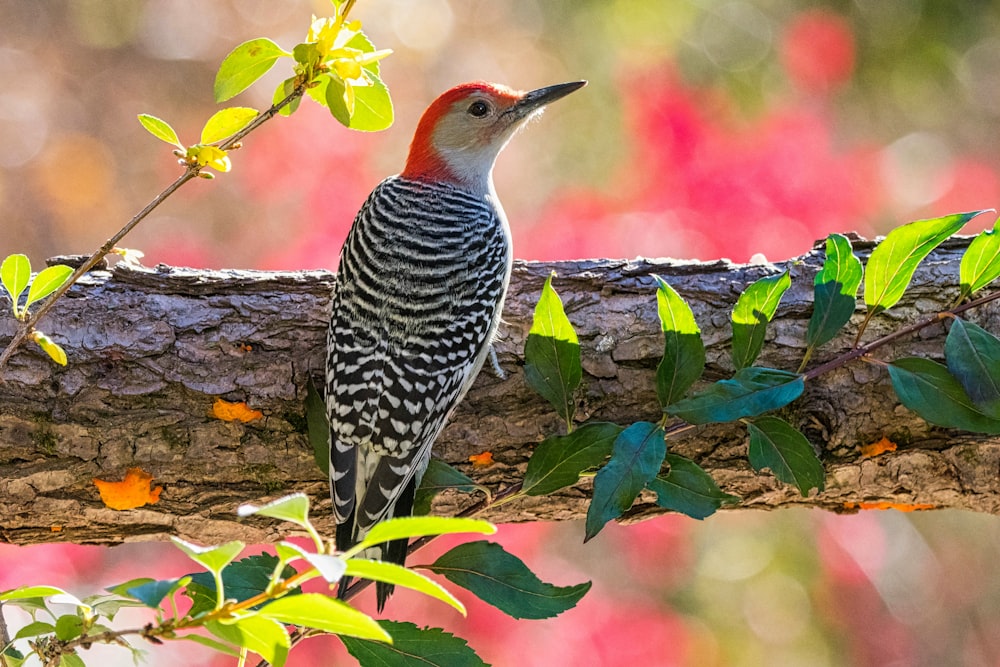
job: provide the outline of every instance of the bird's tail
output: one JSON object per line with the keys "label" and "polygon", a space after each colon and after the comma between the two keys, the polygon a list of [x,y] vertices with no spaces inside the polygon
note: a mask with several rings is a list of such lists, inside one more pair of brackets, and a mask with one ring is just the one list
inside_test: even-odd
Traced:
{"label": "bird's tail", "polygon": [[[403,566],[405,565],[409,543],[407,539],[395,540],[366,550],[359,557],[391,562]],[[336,527],[336,542],[338,550],[343,551],[358,543],[364,537],[357,534],[356,524],[353,511],[348,520]],[[398,498],[393,512],[395,516],[411,516],[417,482],[412,478],[406,485]],[[376,581],[377,610],[381,613],[388,599],[394,590],[394,585]],[[353,581],[351,577],[344,577],[339,582],[338,597],[342,598]]]}

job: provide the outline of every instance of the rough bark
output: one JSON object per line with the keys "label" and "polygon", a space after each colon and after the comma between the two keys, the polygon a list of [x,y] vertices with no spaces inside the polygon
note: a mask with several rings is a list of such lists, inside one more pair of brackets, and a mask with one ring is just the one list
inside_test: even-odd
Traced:
{"label": "rough bark", "polygon": [[[0,382],[0,540],[23,544],[50,541],[104,544],[178,536],[209,543],[237,537],[251,542],[273,540],[279,533],[274,522],[237,519],[234,510],[241,502],[257,502],[296,490],[311,494],[320,527],[330,529],[327,485],[306,439],[303,404],[307,378],[322,371],[331,276],[328,272],[270,273],[243,271],[204,271],[161,267],[94,272],[72,290],[40,327],[68,350],[69,366],[58,368],[32,346],[16,354]],[[626,422],[659,417],[652,380],[661,349],[652,273],[666,278],[692,305],[708,348],[707,380],[729,375],[729,310],[742,289],[755,279],[790,266],[794,280],[769,331],[760,364],[795,370],[802,355],[804,333],[811,310],[812,279],[823,258],[817,251],[777,266],[647,260],[595,260],[517,264],[497,348],[506,380],[484,371],[436,445],[436,454],[495,490],[520,480],[534,444],[561,427],[557,416],[524,383],[522,350],[539,290],[550,271],[580,336],[585,374],[579,395],[578,418]],[[1000,513],[1000,439],[932,427],[898,404],[882,367],[856,362],[807,384],[806,395],[781,412],[819,448],[827,470],[827,491],[805,498],[766,474],[755,474],[747,464],[745,432],[740,425],[699,427],[669,445],[709,470],[724,490],[743,497],[738,508],[775,508],[796,505],[847,511],[852,503],[886,501]],[[952,239],[925,260],[903,302],[872,322],[866,340],[947,307],[957,294],[958,263],[968,240]],[[555,496],[507,503],[484,516],[495,521],[563,520],[582,517],[590,483],[585,481]],[[159,504],[116,512],[102,505],[92,478],[120,479],[131,465],[150,471],[164,488]],[[911,354],[941,358],[944,328],[937,324],[878,353],[884,359]],[[260,410],[264,417],[248,423],[224,421],[209,414],[218,397]],[[849,349],[861,310],[846,333],[817,352],[815,365]],[[865,460],[858,447],[886,436],[900,445],[897,451]],[[987,307],[969,316],[992,331],[1000,330],[997,308]],[[450,513],[471,502],[468,496],[444,494],[435,509]],[[658,511],[644,495],[628,517],[642,518]],[[473,469],[468,456],[491,450],[493,465]],[[16,326],[10,317],[0,320],[0,347],[8,341]],[[854,244],[865,254],[870,243]]]}

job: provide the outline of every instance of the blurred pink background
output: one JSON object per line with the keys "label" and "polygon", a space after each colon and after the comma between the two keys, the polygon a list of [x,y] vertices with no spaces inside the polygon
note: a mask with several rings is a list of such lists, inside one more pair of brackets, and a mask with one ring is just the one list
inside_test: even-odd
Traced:
{"label": "blurred pink background", "polygon": [[[147,264],[279,269],[333,268],[354,213],[380,178],[400,170],[418,114],[443,89],[466,80],[487,79],[527,88],[586,77],[591,86],[553,107],[508,147],[496,168],[497,187],[511,220],[517,258],[530,259],[653,256],[744,261],[757,252],[774,261],[798,255],[833,230],[873,236],[912,219],[1000,204],[1000,39],[1000,9],[990,3],[894,1],[672,3],[594,0],[360,0],[355,13],[378,46],[396,51],[382,66],[396,106],[396,125],[377,135],[347,132],[308,100],[291,119],[276,119],[246,139],[230,174],[187,186],[133,233],[124,245],[145,251]],[[516,622],[459,591],[470,610],[467,621],[446,606],[399,591],[388,607],[389,618],[443,627],[467,639],[486,661],[498,665],[1000,665],[1000,580],[992,571],[1000,537],[998,518],[957,512],[867,512],[854,516],[785,511],[721,513],[702,523],[674,515],[626,528],[610,526],[584,548],[581,524],[503,526],[497,539],[551,583],[595,581],[580,606],[553,620]],[[71,2],[17,0],[0,5],[0,255],[25,251],[38,266],[50,254],[90,252],[177,174],[174,156],[137,124],[138,112],[164,117],[190,143],[216,108],[211,99],[213,73],[227,52],[244,40],[267,35],[288,49],[304,37],[310,13],[329,14],[328,2],[79,0]],[[135,576],[171,577],[193,569],[177,550],[160,543],[107,548],[67,546],[0,547],[0,589],[39,583],[63,586],[81,597]],[[149,665],[229,665],[235,661],[179,642],[147,651]],[[289,665],[352,664],[335,639],[316,639],[292,651]],[[281,62],[272,74],[231,104],[266,107],[287,63]],[[108,666],[133,664],[126,650],[102,647],[85,656]],[[412,560],[427,563],[447,547],[442,541]],[[122,624],[141,622],[142,615],[125,611]],[[982,215],[965,232],[993,223]],[[24,619],[6,610],[14,628]]]}

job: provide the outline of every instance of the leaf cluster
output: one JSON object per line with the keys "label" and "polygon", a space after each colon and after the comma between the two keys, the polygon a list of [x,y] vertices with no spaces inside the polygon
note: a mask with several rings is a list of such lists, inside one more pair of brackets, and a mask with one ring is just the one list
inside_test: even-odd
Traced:
{"label": "leaf cluster", "polygon": [[[409,588],[446,603],[464,615],[466,607],[442,585],[417,570],[433,572],[516,618],[549,618],[574,606],[590,587],[590,582],[560,588],[539,580],[522,562],[495,543],[481,540],[460,545],[429,564],[410,568],[360,557],[369,548],[393,540],[461,533],[491,534],[497,530],[487,522],[467,518],[409,517],[392,519],[376,525],[357,545],[345,552],[337,552],[321,538],[309,519],[309,499],[303,494],[293,494],[262,506],[244,505],[237,512],[244,517],[255,515],[289,522],[311,537],[313,550],[285,540],[274,545],[274,554],[263,553],[236,560],[247,546],[238,540],[206,548],[174,537],[173,544],[204,570],[164,581],[142,577],[107,588],[105,593],[81,599],[52,586],[25,586],[0,593],[0,604],[16,605],[31,614],[32,621],[18,631],[0,653],[10,667],[19,666],[33,654],[46,665],[84,665],[78,652],[96,643],[114,643],[130,649],[137,658],[140,652],[126,640],[132,634],[156,645],[169,641],[192,641],[240,658],[243,665],[249,652],[278,667],[284,664],[294,640],[287,626],[295,626],[299,637],[327,634],[337,635],[362,665],[403,664],[442,665],[483,664],[465,641],[441,630],[376,620],[329,594],[302,592],[302,584],[321,577],[333,592],[343,577],[360,578]],[[141,628],[116,630],[109,626],[121,607],[147,607],[155,612],[155,621]],[[178,595],[186,596],[191,602],[186,613],[179,612]],[[72,611],[61,612],[56,605],[72,604]]]}
{"label": "leaf cluster", "polygon": [[[778,412],[802,396],[806,381],[877,349],[887,338],[857,348],[870,319],[895,305],[905,293],[920,262],[982,210],[909,223],[893,230],[872,251],[866,265],[855,255],[849,238],[834,233],[826,240],[824,262],[813,281],[814,309],[805,335],[803,360],[797,372],[754,365],[763,350],[767,329],[793,279],[790,270],[766,276],[749,285],[738,297],[731,314],[733,376],[695,388],[705,369],[706,353],[694,312],[678,291],[655,275],[657,306],[665,347],[655,373],[656,393],[663,413],[655,420],[622,425],[596,421],[574,423],[575,394],[582,376],[578,338],[548,277],[544,284],[525,349],[525,379],[565,420],[568,433],[545,438],[533,453],[519,494],[546,495],[577,482],[581,476],[593,476],[593,495],[587,511],[585,541],[595,536],[607,522],[626,514],[644,490],[654,492],[659,506],[702,520],[738,497],[725,493],[696,462],[669,451],[670,437],[702,424],[736,422],[745,426],[750,467],[759,472],[768,470],[780,481],[792,485],[804,496],[824,489],[824,469],[815,444]],[[939,316],[952,320],[944,348],[946,366],[925,358],[901,358],[885,365],[901,403],[935,425],[987,433],[1000,433],[1000,340],[988,331],[949,312]],[[977,236],[963,257],[960,272],[960,301],[1000,277],[1000,238],[996,227]],[[856,333],[855,350],[817,371],[803,372],[814,351],[840,335],[855,313],[861,281],[866,313]]]}

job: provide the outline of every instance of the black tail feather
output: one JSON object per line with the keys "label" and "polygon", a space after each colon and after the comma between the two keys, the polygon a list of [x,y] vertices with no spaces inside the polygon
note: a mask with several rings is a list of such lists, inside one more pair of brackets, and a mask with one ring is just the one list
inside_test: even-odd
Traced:
{"label": "black tail feather", "polygon": [[[405,565],[409,542],[405,539],[391,541],[381,546],[381,560],[401,565]],[[398,498],[394,510],[394,517],[411,516],[417,482],[412,478],[407,484]],[[357,541],[353,533],[353,513],[349,520],[336,526],[336,542],[338,550],[343,551],[354,545]],[[381,614],[388,599],[394,590],[394,585],[376,581],[377,610]],[[339,581],[338,597],[342,598],[354,579],[350,577],[344,577]]]}

